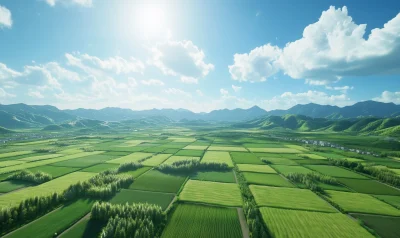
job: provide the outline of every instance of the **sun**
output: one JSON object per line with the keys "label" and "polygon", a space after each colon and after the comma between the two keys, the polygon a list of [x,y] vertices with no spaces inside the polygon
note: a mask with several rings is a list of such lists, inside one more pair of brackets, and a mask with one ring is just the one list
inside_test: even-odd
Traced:
{"label": "sun", "polygon": [[165,9],[160,6],[151,4],[143,4],[137,9],[135,19],[135,23],[141,34],[143,34],[146,38],[150,38],[155,37],[164,32],[167,25],[167,20],[165,14]]}

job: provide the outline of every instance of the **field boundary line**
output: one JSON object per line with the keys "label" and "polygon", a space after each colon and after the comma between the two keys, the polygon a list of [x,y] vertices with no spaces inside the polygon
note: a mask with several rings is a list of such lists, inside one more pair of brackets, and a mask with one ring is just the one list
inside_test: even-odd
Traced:
{"label": "field boundary line", "polygon": [[70,230],[74,227],[77,226],[77,225],[85,220],[89,220],[90,218],[91,212],[90,212],[87,214],[71,226],[58,235],[56,237],[58,238],[62,236],[62,235]]}
{"label": "field boundary line", "polygon": [[243,208],[237,208],[238,216],[241,227],[243,238],[248,238],[250,237],[250,233],[249,228],[244,215]]}
{"label": "field boundary line", "polygon": [[168,194],[173,195],[177,195],[174,193],[162,192],[156,191],[152,191],[140,189],[139,189],[123,188],[121,189],[128,190],[132,190],[146,192],[155,193]]}
{"label": "field boundary line", "polygon": [[168,211],[173,205],[176,200],[177,200],[177,196],[175,195],[174,197],[165,210],[166,211]]}

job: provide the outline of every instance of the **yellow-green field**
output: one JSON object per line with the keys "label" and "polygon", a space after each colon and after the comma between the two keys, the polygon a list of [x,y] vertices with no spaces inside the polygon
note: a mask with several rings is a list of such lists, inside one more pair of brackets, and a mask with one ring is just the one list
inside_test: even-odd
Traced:
{"label": "yellow-green field", "polygon": [[111,160],[107,161],[107,163],[113,163],[120,164],[134,162],[138,162],[138,161],[147,157],[152,156],[152,153],[134,152],[134,153],[118,158]]}
{"label": "yellow-green field", "polygon": [[224,163],[228,164],[229,167],[233,167],[233,165],[229,152],[215,151],[207,151],[204,155],[201,161],[202,162],[213,162]]}

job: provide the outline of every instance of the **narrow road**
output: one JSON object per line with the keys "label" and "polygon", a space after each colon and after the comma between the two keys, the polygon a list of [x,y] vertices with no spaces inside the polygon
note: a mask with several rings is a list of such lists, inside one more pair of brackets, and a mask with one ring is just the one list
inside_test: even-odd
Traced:
{"label": "narrow road", "polygon": [[239,222],[240,220],[241,227],[243,238],[249,238],[249,228],[246,221],[243,210],[242,208],[237,208],[238,213],[239,217]]}
{"label": "narrow road", "polygon": [[76,226],[80,223],[86,220],[89,220],[90,218],[90,214],[92,213],[89,213],[86,215],[74,224],[67,229],[57,236],[57,237],[61,237],[70,230]]}

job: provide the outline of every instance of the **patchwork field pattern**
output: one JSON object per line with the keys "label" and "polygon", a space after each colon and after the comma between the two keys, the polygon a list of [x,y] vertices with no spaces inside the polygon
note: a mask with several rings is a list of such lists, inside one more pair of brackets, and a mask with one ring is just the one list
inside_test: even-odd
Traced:
{"label": "patchwork field pattern", "polygon": [[346,169],[340,168],[335,166],[323,165],[306,165],[306,167],[323,174],[328,175],[334,177],[350,178],[363,179],[368,179],[368,178],[364,176],[354,172],[350,171]]}
{"label": "patchwork field pattern", "polygon": [[271,167],[278,171],[286,176],[290,173],[300,173],[305,174],[313,172],[313,171],[309,169],[302,166],[296,166],[278,165],[272,165]]}
{"label": "patchwork field pattern", "polygon": [[233,164],[230,156],[228,152],[216,151],[207,151],[204,155],[201,161],[202,162],[213,162],[224,163],[228,164],[229,167],[233,167]]}
{"label": "patchwork field pattern", "polygon": [[132,162],[137,162],[142,159],[152,156],[152,153],[135,152],[135,153],[130,154],[122,157],[107,161],[107,163],[113,163],[120,164]]}
{"label": "patchwork field pattern", "polygon": [[148,166],[157,166],[162,163],[172,155],[170,154],[157,154],[146,160],[142,162],[143,165]]}
{"label": "patchwork field pattern", "polygon": [[354,217],[361,220],[365,224],[369,227],[373,229],[376,233],[382,237],[389,238],[396,238],[400,237],[400,229],[398,229],[400,222],[400,217],[384,216],[378,215],[356,214],[350,214]]}
{"label": "patchwork field pattern", "polygon": [[177,175],[167,174],[161,172],[156,170],[151,170],[138,178],[129,188],[132,189],[142,190],[149,191],[153,191],[171,193],[177,193],[182,185],[186,179],[186,177]]}
{"label": "patchwork field pattern", "polygon": [[128,204],[137,203],[144,203],[155,204],[161,206],[163,210],[165,210],[171,202],[175,196],[174,194],[145,191],[127,189],[123,189],[113,197],[110,201],[111,203],[116,204],[123,204],[130,203]]}
{"label": "patchwork field pattern", "polygon": [[277,173],[274,169],[267,165],[263,165],[245,164],[239,164],[237,165],[240,171],[246,172],[250,172],[267,173]]}
{"label": "patchwork field pattern", "polygon": [[258,152],[275,153],[284,153],[295,154],[299,154],[303,152],[301,151],[296,149],[288,148],[247,148],[252,152]]}
{"label": "patchwork field pattern", "polygon": [[233,162],[237,163],[238,164],[264,164],[255,154],[247,152],[231,152],[230,154]]}
{"label": "patchwork field pattern", "polygon": [[244,147],[230,146],[220,146],[215,144],[210,146],[209,146],[207,150],[210,151],[238,151],[247,152],[247,151]]}
{"label": "patchwork field pattern", "polygon": [[279,175],[275,174],[267,174],[248,172],[243,172],[243,176],[244,175],[246,180],[249,184],[264,185],[274,186],[281,187],[295,187],[292,183],[287,180]]}
{"label": "patchwork field pattern", "polygon": [[400,196],[400,190],[384,184],[375,180],[361,179],[360,179],[338,178],[338,181],[348,187],[358,192],[363,193],[369,194],[394,195]]}
{"label": "patchwork field pattern", "polygon": [[190,177],[191,179],[203,181],[223,182],[226,183],[234,183],[236,182],[235,179],[233,172],[233,171],[220,172],[214,171],[200,171],[202,172],[197,172]]}

